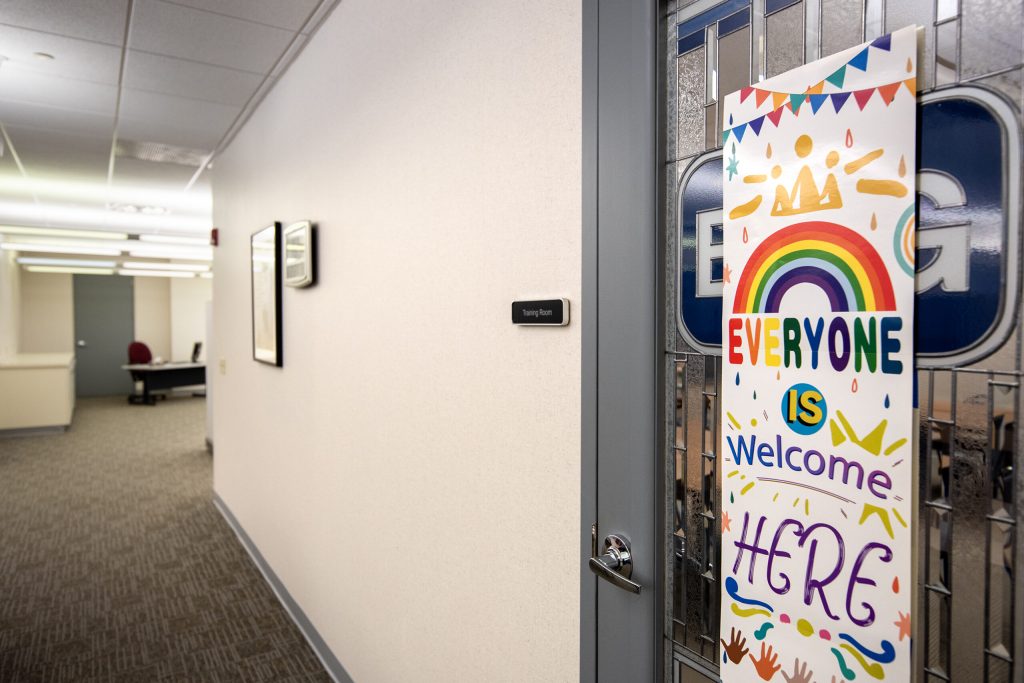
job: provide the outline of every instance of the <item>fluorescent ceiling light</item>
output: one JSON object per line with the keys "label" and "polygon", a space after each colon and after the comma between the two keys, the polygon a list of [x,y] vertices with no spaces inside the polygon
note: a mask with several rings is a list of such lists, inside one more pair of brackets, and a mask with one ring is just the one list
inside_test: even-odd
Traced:
{"label": "fluorescent ceiling light", "polygon": [[[104,208],[93,208],[50,203],[35,204],[30,202],[6,200],[0,202],[0,216],[11,222],[27,222],[33,224],[75,226],[97,229],[109,227],[131,232],[164,231],[181,231],[208,234],[212,226],[207,208],[204,215],[157,215],[127,214],[108,210]],[[0,181],[3,185],[6,194],[8,178],[3,176]]]}
{"label": "fluorescent ceiling light", "polygon": [[122,251],[128,251],[133,256],[145,258],[176,258],[205,261],[212,261],[212,248],[140,243],[136,240],[104,240],[100,241],[72,240],[55,237],[25,237],[13,236],[4,244],[10,244],[12,249],[20,249],[24,251],[45,251],[53,253],[71,253],[117,255]]}
{"label": "fluorescent ceiling light", "polygon": [[210,266],[205,264],[162,263],[127,261],[122,264],[124,268],[129,269],[164,270],[173,270],[197,272],[208,271]]}
{"label": "fluorescent ceiling light", "polygon": [[107,256],[117,256],[121,254],[121,249],[96,246],[74,245],[64,245],[4,242],[0,244],[0,249],[11,251],[68,254],[100,255]]}
{"label": "fluorescent ceiling light", "polygon": [[195,273],[190,272],[174,271],[139,270],[123,269],[119,269],[118,274],[126,276],[141,276],[162,277],[195,278]]}
{"label": "fluorescent ceiling light", "polygon": [[146,247],[136,247],[127,249],[132,257],[143,258],[172,258],[202,261],[212,261],[212,249],[162,247],[156,246],[150,246]]}
{"label": "fluorescent ceiling light", "polygon": [[[197,214],[209,214],[212,202],[210,192],[205,190],[178,191],[138,186],[134,187],[118,185],[110,186],[105,182],[95,183],[57,179],[25,178],[16,173],[3,174],[0,182],[8,193],[16,193],[61,201],[81,201],[103,203],[116,203],[164,207],[181,212]],[[102,211],[110,216],[109,211]]]}
{"label": "fluorescent ceiling light", "polygon": [[19,257],[16,262],[23,265],[48,266],[82,267],[103,268],[113,268],[117,265],[115,261],[50,258],[30,257]]}
{"label": "fluorescent ceiling light", "polygon": [[154,234],[139,234],[140,241],[149,242],[170,244],[183,245],[210,246],[210,239],[207,237],[192,237],[172,235]]}
{"label": "fluorescent ceiling light", "polygon": [[89,274],[98,275],[110,275],[114,274],[114,269],[90,268],[58,267],[46,266],[27,266],[26,270],[30,272],[49,273]]}
{"label": "fluorescent ceiling light", "polygon": [[61,237],[95,239],[128,240],[128,234],[123,232],[115,232],[65,229],[42,228],[15,226],[0,226],[0,234],[9,235],[32,235]]}
{"label": "fluorescent ceiling light", "polygon": [[207,279],[212,279],[213,277],[213,273],[211,272],[204,272],[199,274],[199,277]]}

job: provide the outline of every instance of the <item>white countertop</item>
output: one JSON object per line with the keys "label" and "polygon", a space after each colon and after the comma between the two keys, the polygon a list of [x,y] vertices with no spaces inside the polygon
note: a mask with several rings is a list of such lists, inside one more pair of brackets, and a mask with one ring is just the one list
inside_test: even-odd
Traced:
{"label": "white countertop", "polygon": [[69,368],[73,366],[75,357],[73,352],[63,352],[59,353],[24,353],[0,359],[0,370],[30,369],[37,368]]}

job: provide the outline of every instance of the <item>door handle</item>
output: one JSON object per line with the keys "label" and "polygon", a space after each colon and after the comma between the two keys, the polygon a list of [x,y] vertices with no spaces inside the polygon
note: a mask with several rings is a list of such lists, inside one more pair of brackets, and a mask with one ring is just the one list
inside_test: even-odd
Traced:
{"label": "door handle", "polygon": [[79,340],[75,343],[77,347],[82,348],[87,347],[87,344],[85,340]]}
{"label": "door handle", "polygon": [[604,540],[603,552],[600,556],[596,556],[596,525],[592,528],[593,548],[593,556],[589,560],[589,568],[599,577],[622,589],[639,595],[642,589],[641,585],[631,580],[633,564],[628,540],[618,535],[610,534]]}

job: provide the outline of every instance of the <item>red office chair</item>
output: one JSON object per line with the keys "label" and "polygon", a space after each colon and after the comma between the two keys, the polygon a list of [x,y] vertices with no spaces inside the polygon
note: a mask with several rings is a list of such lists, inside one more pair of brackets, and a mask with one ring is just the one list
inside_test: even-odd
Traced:
{"label": "red office chair", "polygon": [[[138,341],[134,341],[128,345],[128,358],[129,364],[147,364],[152,362],[152,353],[147,345]],[[129,403],[146,403],[152,406],[155,402],[155,396],[151,395],[134,393],[135,383],[145,381],[141,374],[134,371],[130,371],[131,376],[133,383],[133,393],[129,395],[128,399]]]}
{"label": "red office chair", "polygon": [[142,342],[134,341],[128,345],[128,354],[129,364],[149,364],[152,360],[152,355],[148,346]]}

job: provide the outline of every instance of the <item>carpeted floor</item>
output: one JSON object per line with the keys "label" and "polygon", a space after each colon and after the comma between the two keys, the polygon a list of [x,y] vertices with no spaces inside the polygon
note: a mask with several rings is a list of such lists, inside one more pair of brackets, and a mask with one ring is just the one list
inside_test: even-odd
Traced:
{"label": "carpeted floor", "polygon": [[1,682],[180,681],[331,681],[322,666],[212,502],[212,460],[204,446],[204,399],[171,398],[153,407],[128,405],[123,398],[79,400],[72,428],[66,434],[0,439],[0,678]]}

